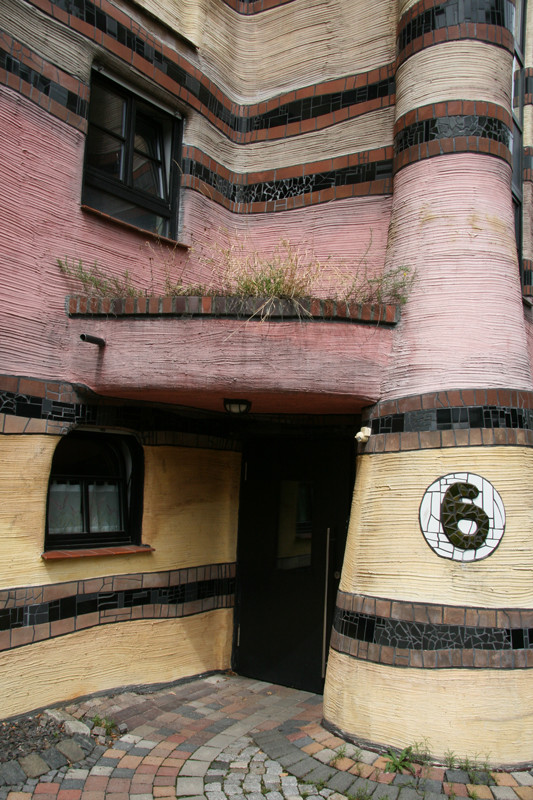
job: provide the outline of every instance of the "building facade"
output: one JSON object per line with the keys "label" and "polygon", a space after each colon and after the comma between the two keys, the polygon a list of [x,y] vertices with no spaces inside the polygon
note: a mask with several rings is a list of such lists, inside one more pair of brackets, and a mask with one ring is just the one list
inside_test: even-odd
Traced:
{"label": "building facade", "polygon": [[350,739],[400,747],[426,738],[434,755],[489,753],[499,763],[532,762],[533,721],[533,520],[527,487],[533,464],[533,352],[531,191],[533,54],[525,4],[516,0],[379,0],[371,6],[350,0],[4,0],[0,8],[1,251],[0,668],[4,716],[113,687],[164,682],[229,668],[262,679],[324,692],[324,723]]}

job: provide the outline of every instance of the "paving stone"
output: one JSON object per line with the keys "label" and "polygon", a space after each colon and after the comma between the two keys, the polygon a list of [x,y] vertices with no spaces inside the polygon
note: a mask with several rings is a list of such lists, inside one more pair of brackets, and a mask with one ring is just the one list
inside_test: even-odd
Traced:
{"label": "paving stone", "polygon": [[332,768],[322,764],[320,764],[313,770],[305,776],[307,781],[314,783],[319,783],[327,781],[331,776],[335,774],[336,770]]}
{"label": "paving stone", "polygon": [[434,780],[426,779],[420,779],[418,783],[418,791],[423,793],[434,792],[432,793],[442,794],[442,782]]}
{"label": "paving stone", "polygon": [[401,773],[397,773],[394,778],[392,783],[397,786],[405,786],[409,787],[410,786],[414,788],[417,784],[416,778],[412,775],[405,775]]}
{"label": "paving stone", "polygon": [[516,800],[517,796],[512,787],[510,786],[491,786],[491,791],[496,800]]}
{"label": "paving stone", "polygon": [[283,796],[280,792],[276,791],[270,791],[272,792],[268,792],[265,796],[268,800],[284,800]]}
{"label": "paving stone", "polygon": [[191,756],[191,760],[207,761],[211,762],[215,760],[219,755],[222,748],[213,746],[211,744],[199,747]]}
{"label": "paving stone", "polygon": [[312,755],[314,758],[324,764],[329,764],[332,759],[336,757],[337,753],[333,749],[326,748]]}
{"label": "paving stone", "polygon": [[135,774],[135,769],[123,768],[118,767],[113,770],[112,775],[113,778],[132,778]]}
{"label": "paving stone", "polygon": [[27,775],[16,760],[13,760],[0,764],[0,776],[7,785],[13,785],[25,782]]}
{"label": "paving stone", "polygon": [[88,736],[90,735],[90,728],[84,723],[79,720],[73,719],[67,719],[64,723],[64,730],[68,735],[73,736],[76,734],[80,734]]}
{"label": "paving stone", "polygon": [[43,760],[48,764],[49,768],[56,769],[67,764],[68,762],[66,758],[63,754],[58,751],[56,747],[51,747],[41,753]]}
{"label": "paving stone", "polygon": [[25,774],[25,779],[26,781],[26,776],[30,778],[35,778],[47,773],[49,770],[49,766],[36,752],[27,756],[18,759],[20,765]]}
{"label": "paving stone", "polygon": [[113,771],[113,767],[109,766],[94,765],[90,771],[90,775],[105,776],[110,776]]}
{"label": "paving stone", "polygon": [[70,762],[74,763],[83,759],[84,757],[84,751],[78,743],[72,739],[66,739],[59,742],[56,747]]}
{"label": "paving stone", "polygon": [[346,793],[355,780],[355,776],[347,772],[343,772],[337,771],[327,782],[328,787],[337,792]]}
{"label": "paving stone", "polygon": [[471,797],[475,794],[479,800],[493,800],[492,790],[487,785],[473,784],[467,784],[466,786],[469,796]]}
{"label": "paving stone", "polygon": [[[375,800],[381,800],[381,798],[386,798],[386,800],[396,800],[396,799],[400,793],[400,786],[394,786],[391,784],[382,783],[378,783],[375,790],[374,795]],[[425,799],[427,800],[427,794]]]}
{"label": "paving stone", "polygon": [[529,786],[533,785],[533,777],[530,773],[523,771],[515,772],[510,773],[512,777],[516,780],[519,785],[524,786]]}
{"label": "paving stone", "polygon": [[302,778],[306,776],[315,769],[317,764],[316,760],[308,756],[297,762],[292,765],[290,770],[292,774],[297,777]]}
{"label": "paving stone", "polygon": [[279,763],[284,767],[289,768],[294,764],[309,757],[298,748],[294,748],[294,750],[286,755],[279,758]]}
{"label": "paving stone", "polygon": [[356,795],[364,793],[370,796],[376,788],[382,788],[380,787],[387,784],[376,784],[376,783],[363,778],[357,778],[352,785],[350,793]]}
{"label": "paving stone", "polygon": [[70,780],[84,780],[88,777],[89,773],[88,769],[73,768],[69,770],[66,777]]}
{"label": "paving stone", "polygon": [[84,788],[85,781],[78,779],[69,779],[67,774],[63,780],[62,785],[62,789],[69,790],[75,790]]}
{"label": "paving stone", "polygon": [[224,793],[228,796],[243,795],[243,790],[241,786],[236,784],[228,784],[227,781],[224,785]]}
{"label": "paving stone", "polygon": [[[429,791],[429,792],[424,793],[423,798],[424,796],[424,800],[447,800],[448,796],[446,794]],[[377,797],[377,792],[376,794],[376,799]]]}
{"label": "paving stone", "polygon": [[446,770],[445,776],[446,782],[463,783],[465,784],[470,783],[470,779],[469,775],[466,771],[457,769],[453,769],[451,770]]}
{"label": "paving stone", "polygon": [[[423,797],[423,795],[418,793],[414,788],[408,787],[409,788],[403,787],[405,788],[401,788],[399,800],[421,800]],[[378,800],[377,791],[376,793],[376,800]]]}
{"label": "paving stone", "polygon": [[203,784],[203,779],[200,777],[178,777],[176,784],[176,797],[185,796],[189,797],[193,796],[202,795],[204,787]]}
{"label": "paving stone", "polygon": [[362,749],[357,754],[357,759],[355,760],[371,765],[376,761],[379,756],[376,752],[371,751]]}

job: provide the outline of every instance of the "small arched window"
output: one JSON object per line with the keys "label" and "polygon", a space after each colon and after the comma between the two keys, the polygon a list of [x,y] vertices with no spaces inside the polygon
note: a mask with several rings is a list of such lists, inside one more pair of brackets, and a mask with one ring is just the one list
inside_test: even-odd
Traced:
{"label": "small arched window", "polygon": [[142,508],[143,458],[142,448],[132,436],[78,432],[73,432],[64,437],[59,443],[53,456],[48,493],[45,550],[114,546],[126,544],[139,544]]}

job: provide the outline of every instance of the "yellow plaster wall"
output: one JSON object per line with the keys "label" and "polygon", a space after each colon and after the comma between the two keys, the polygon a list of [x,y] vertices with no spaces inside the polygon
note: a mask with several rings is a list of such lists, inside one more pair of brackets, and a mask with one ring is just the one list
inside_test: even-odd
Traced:
{"label": "yellow plaster wall", "polygon": [[39,585],[106,575],[150,572],[232,561],[236,558],[238,499],[240,472],[240,453],[176,447],[145,447],[145,479],[142,541],[156,548],[154,553],[131,556],[84,558],[55,562],[42,560],[48,479],[53,453],[59,437],[34,435],[0,436],[0,589],[28,585]]}
{"label": "yellow plaster wall", "polygon": [[136,621],[105,625],[0,653],[0,684],[2,691],[1,718],[7,717],[50,704],[118,686],[172,681],[209,671],[230,668],[233,615],[231,609],[221,609],[187,618]]}
{"label": "yellow plaster wall", "polygon": [[[340,588],[344,591],[401,600],[488,607],[533,607],[533,523],[530,487],[533,480],[533,450],[525,448],[496,446],[414,451],[363,456],[358,459],[357,477]],[[438,478],[449,473],[467,470],[476,473],[491,482],[502,498],[506,513],[506,529],[498,548],[487,559],[472,563],[462,563],[438,557],[425,541],[419,525],[419,509],[425,490]]]}
{"label": "yellow plaster wall", "polygon": [[490,764],[515,764],[533,760],[533,676],[532,670],[488,670],[440,669],[429,670],[391,667],[358,660],[331,650],[329,659],[324,698],[324,718],[345,732],[373,742],[402,748],[427,738],[429,751],[441,760],[449,749],[459,757],[487,757]]}

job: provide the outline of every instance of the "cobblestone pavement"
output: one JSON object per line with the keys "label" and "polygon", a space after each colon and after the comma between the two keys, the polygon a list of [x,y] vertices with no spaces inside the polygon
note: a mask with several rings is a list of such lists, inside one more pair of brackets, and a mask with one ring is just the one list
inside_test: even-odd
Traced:
{"label": "cobblestone pavement", "polygon": [[318,695],[231,675],[215,675],[151,692],[131,691],[93,698],[67,706],[64,710],[78,720],[111,719],[127,731],[109,748],[97,745],[82,761],[50,770],[15,787],[0,787],[0,800],[143,800],[172,799],[185,800],[342,800],[439,800],[467,797],[477,800],[533,800],[533,777],[529,771],[500,772],[428,766],[417,766],[415,775],[384,771],[389,759],[378,753],[356,747],[336,737],[321,726],[322,698]]}

